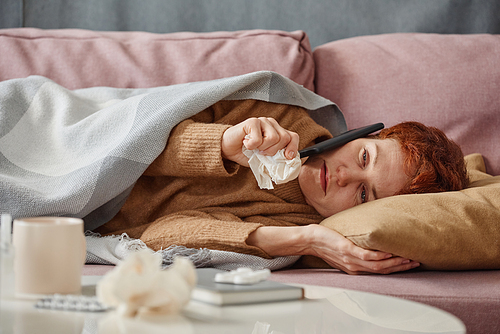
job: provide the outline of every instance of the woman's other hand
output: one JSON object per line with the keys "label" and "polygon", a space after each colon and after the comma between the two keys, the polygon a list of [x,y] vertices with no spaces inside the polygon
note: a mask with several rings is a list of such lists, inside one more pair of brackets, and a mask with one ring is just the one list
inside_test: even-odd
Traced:
{"label": "woman's other hand", "polygon": [[418,267],[420,263],[384,252],[367,250],[357,246],[352,242],[337,232],[321,225],[317,225],[314,229],[312,237],[314,241],[311,243],[310,254],[321,258],[330,265],[349,274],[364,274],[368,273],[387,274],[395,272],[404,271]]}
{"label": "woman's other hand", "polygon": [[223,135],[221,145],[223,158],[233,161],[243,166],[248,167],[248,159],[242,152],[243,145],[250,150],[258,149],[263,154],[272,156],[282,149],[285,149],[285,156],[289,159],[293,159],[296,155],[298,151],[299,137],[297,133],[287,130],[280,126],[278,122],[272,118],[260,117],[258,118],[250,118],[226,130]]}
{"label": "woman's other hand", "polygon": [[337,232],[321,225],[310,225],[294,227],[280,227],[266,226],[260,227],[248,237],[247,244],[258,247],[271,256],[312,255],[319,257],[333,267],[341,270],[349,274],[365,274],[369,273],[384,274],[409,270],[419,266],[419,263],[384,252],[367,250],[359,247]]}

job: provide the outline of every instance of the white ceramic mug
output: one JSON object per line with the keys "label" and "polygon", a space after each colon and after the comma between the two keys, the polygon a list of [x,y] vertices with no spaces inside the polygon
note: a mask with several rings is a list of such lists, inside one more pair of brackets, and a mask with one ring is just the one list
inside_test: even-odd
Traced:
{"label": "white ceramic mug", "polygon": [[79,294],[81,290],[81,275],[86,255],[86,246],[84,234],[83,220],[76,218],[54,217],[35,217],[16,219],[13,225],[13,242],[15,255],[14,259],[15,289],[16,295],[21,297],[51,294]]}

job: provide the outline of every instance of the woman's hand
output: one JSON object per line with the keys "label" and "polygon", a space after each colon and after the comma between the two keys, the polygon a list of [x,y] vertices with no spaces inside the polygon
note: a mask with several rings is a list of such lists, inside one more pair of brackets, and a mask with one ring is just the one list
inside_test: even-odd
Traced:
{"label": "woman's hand", "polygon": [[349,274],[361,274],[372,273],[385,274],[412,269],[419,266],[419,263],[400,257],[394,257],[392,254],[378,251],[367,250],[357,246],[345,237],[335,231],[320,225],[316,225],[313,232],[312,241],[310,250],[311,254],[321,258],[330,265]]}
{"label": "woman's hand", "polygon": [[355,245],[349,240],[335,231],[320,225],[307,225],[309,226],[287,227],[264,226],[259,228],[251,234],[247,240],[247,244],[258,247],[271,256],[308,255],[313,255],[321,258],[331,266],[341,270],[349,274],[363,274],[370,273],[385,274],[412,269],[420,265],[419,263],[400,257],[394,257],[388,253],[363,249]]}
{"label": "woman's hand", "polygon": [[295,132],[289,131],[280,126],[276,120],[272,118],[261,117],[257,118],[250,118],[226,130],[223,135],[221,144],[222,150],[222,157],[235,162],[243,166],[248,167],[248,159],[242,152],[243,145],[250,150],[259,149],[264,155],[274,155],[280,150],[286,148],[285,155],[288,159],[293,159],[297,153],[299,142],[299,136]]}

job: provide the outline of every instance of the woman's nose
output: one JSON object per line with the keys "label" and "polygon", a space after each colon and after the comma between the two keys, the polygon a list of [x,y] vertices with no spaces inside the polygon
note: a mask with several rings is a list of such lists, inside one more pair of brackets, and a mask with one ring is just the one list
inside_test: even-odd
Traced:
{"label": "woman's nose", "polygon": [[338,186],[343,187],[347,186],[350,183],[356,180],[356,178],[359,178],[359,175],[354,171],[346,167],[342,166],[340,166],[337,170],[337,182]]}

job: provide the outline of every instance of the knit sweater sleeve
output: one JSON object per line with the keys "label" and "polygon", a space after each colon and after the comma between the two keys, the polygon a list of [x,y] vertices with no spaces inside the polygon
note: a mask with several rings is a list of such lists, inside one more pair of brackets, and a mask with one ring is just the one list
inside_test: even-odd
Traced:
{"label": "knit sweater sleeve", "polygon": [[154,250],[158,250],[163,249],[172,245],[182,245],[189,248],[204,248],[244,253],[269,258],[271,257],[260,249],[246,244],[246,240],[250,234],[263,224],[252,222],[245,222],[230,213],[222,211],[217,211],[208,213],[196,210],[187,210],[181,212],[161,217],[155,221],[145,226],[137,227],[141,230],[132,231],[128,231],[131,235],[138,236],[140,235],[140,239],[145,242],[148,247]]}
{"label": "knit sweater sleeve", "polygon": [[165,149],[148,168],[144,174],[147,176],[164,176],[187,177],[214,176],[230,176],[235,174],[239,168],[238,164],[223,159],[221,153],[221,139],[224,132],[231,125],[196,122],[190,118],[178,124],[172,131],[170,135]]}

